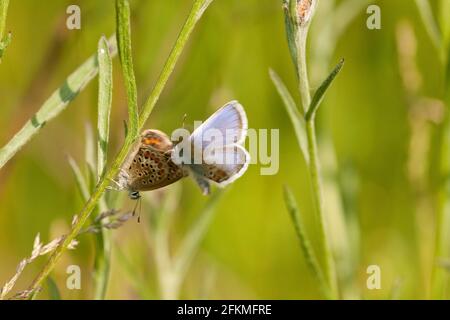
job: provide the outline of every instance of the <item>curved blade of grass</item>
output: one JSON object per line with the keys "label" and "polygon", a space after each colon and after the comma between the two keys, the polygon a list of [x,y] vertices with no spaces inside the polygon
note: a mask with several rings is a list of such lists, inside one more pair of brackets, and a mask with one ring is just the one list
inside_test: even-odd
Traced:
{"label": "curved blade of grass", "polygon": [[331,299],[332,296],[325,278],[310,242],[305,232],[305,227],[302,221],[298,207],[295,199],[290,189],[285,185],[283,189],[284,195],[284,199],[295,229],[296,235],[297,235],[302,252],[308,267],[313,276],[315,277],[318,282],[322,292],[327,299]]}
{"label": "curved blade of grass", "polygon": [[305,132],[305,122],[293,98],[284,84],[276,72],[271,69],[270,68],[269,72],[271,79],[275,86],[282,100],[292,123],[298,142],[301,152],[306,162],[309,162],[309,155],[307,151],[307,138]]}
{"label": "curved blade of grass", "polygon": [[3,55],[11,40],[11,35],[9,32],[5,37],[4,34],[5,30],[7,13],[9,2],[9,0],[0,0],[0,62]]}
{"label": "curved blade of grass", "polygon": [[118,49],[127,93],[129,122],[129,132],[134,139],[138,134],[138,116],[137,93],[137,89],[133,66],[132,55],[130,21],[130,6],[128,0],[116,0],[116,27]]}
{"label": "curved blade of grass", "polygon": [[[105,190],[109,185],[111,180],[115,178],[122,164],[132,147],[134,142],[130,135],[127,136],[123,145],[108,171],[100,180],[91,196],[85,204],[78,216],[79,218],[65,239],[56,249],[48,261],[29,287],[28,291],[34,293],[40,286],[53,269],[71,242],[78,234],[86,222],[93,210],[95,209]],[[141,129],[151,113],[174,68],[194,28],[207,8],[214,0],[196,0],[171,52],[159,77],[151,93],[144,106],[139,118],[139,129]]]}
{"label": "curved blade of grass", "polygon": [[312,99],[309,107],[307,112],[305,116],[305,120],[308,121],[314,118],[316,112],[326,92],[333,81],[337,75],[338,75],[342,68],[344,64],[344,59],[341,59],[340,61],[330,74],[320,86],[315,93]]}
{"label": "curved blade of grass", "polygon": [[[110,117],[112,102],[112,89],[113,85],[112,76],[112,60],[109,53],[107,41],[105,37],[101,37],[98,44],[97,56],[99,67],[99,81],[98,104],[98,123],[97,128],[98,132],[97,153],[97,181],[104,175],[107,162],[107,155],[109,140]],[[95,283],[94,296],[96,300],[101,300],[105,299],[110,272],[111,248],[111,239],[109,230],[102,228],[100,232],[96,234],[96,250],[94,279]],[[108,209],[104,194],[100,201],[100,213]]]}
{"label": "curved blade of grass", "polygon": [[[87,84],[95,77],[98,71],[97,56],[93,55],[71,74],[64,82],[44,103],[39,110],[15,135],[7,144],[0,149],[0,168],[18,152],[31,138],[39,132],[46,123],[54,118],[62,112],[70,102],[74,100],[78,93],[82,91]],[[111,37],[108,42],[111,56],[116,55],[116,44],[115,37]]]}

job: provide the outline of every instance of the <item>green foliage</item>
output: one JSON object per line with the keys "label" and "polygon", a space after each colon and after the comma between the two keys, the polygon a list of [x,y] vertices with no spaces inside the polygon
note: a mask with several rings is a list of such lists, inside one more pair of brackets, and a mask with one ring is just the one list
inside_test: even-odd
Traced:
{"label": "green foliage", "polygon": [[[76,97],[97,74],[98,70],[98,64],[96,55],[93,55],[70,75],[67,78],[64,82],[44,103],[40,108],[13,137],[7,144],[0,149],[0,169],[25,145],[50,121],[60,114]],[[109,39],[109,48],[111,56],[116,55],[116,47],[115,38]]]}
{"label": "green foliage", "polygon": [[329,75],[320,86],[316,91],[312,99],[311,103],[305,116],[305,121],[309,121],[314,118],[314,117],[321,102],[326,92],[333,81],[340,71],[344,64],[344,60],[342,59]]}
{"label": "green foliage", "polygon": [[[61,245],[57,247],[52,256],[30,287],[29,291],[34,292],[47,277],[53,269],[63,253],[68,247],[71,242],[79,233],[102,197],[105,190],[108,186],[110,181],[115,178],[122,164],[132,147],[134,138],[132,129],[127,137],[121,149],[113,162],[111,167],[99,182],[84,206],[77,221],[74,225],[71,231],[65,238]],[[139,131],[148,118],[162,91],[166,83],[173,71],[180,55],[193,29],[212,0],[196,0],[186,21],[171,53],[168,58],[161,74],[148,100],[144,105],[137,132]],[[126,20],[118,19],[119,23],[127,24]],[[129,108],[129,112],[132,113],[136,110]],[[131,47],[125,50],[131,52]],[[119,10],[127,10],[119,7]],[[117,28],[123,30],[123,26]],[[123,45],[127,45],[126,41]]]}
{"label": "green foliage", "polygon": [[134,140],[138,134],[138,116],[137,93],[137,87],[134,73],[131,42],[130,11],[130,6],[128,0],[116,0],[116,23],[117,29],[116,31],[119,55],[122,67],[123,75],[127,92],[129,121],[129,132]]}
{"label": "green foliage", "polygon": [[290,189],[286,186],[284,186],[284,200],[294,226],[296,234],[306,262],[311,272],[318,282],[324,296],[328,298],[328,299],[332,298],[331,292],[325,279],[311,244],[307,236],[304,224],[302,221],[297,204],[295,198]]}

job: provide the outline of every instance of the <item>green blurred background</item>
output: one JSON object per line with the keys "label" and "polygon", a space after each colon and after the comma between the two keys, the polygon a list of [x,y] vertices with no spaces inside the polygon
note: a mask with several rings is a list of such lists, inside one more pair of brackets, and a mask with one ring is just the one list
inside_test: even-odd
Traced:
{"label": "green blurred background", "polygon": [[[443,72],[413,0],[380,1],[382,30],[368,30],[364,5],[336,42],[336,48],[329,58],[321,60],[320,51],[330,41],[324,33],[334,11],[325,9],[334,1],[322,0],[311,31],[310,73],[314,89],[342,56],[347,63],[328,93],[319,113],[319,135],[325,181],[325,202],[343,290],[346,298],[389,298],[395,290],[400,298],[428,298],[433,259],[435,220],[434,195],[427,163],[433,148],[429,143],[439,122],[439,102],[435,122],[421,119],[422,113],[413,111],[402,78],[398,46],[399,23],[409,26],[417,38],[417,66],[421,84],[417,95],[433,98],[441,96]],[[251,166],[246,174],[232,185],[218,203],[213,221],[182,287],[181,298],[228,298],[305,299],[321,297],[316,283],[307,268],[283,200],[282,186],[287,183],[294,191],[302,213],[311,218],[313,207],[308,175],[289,119],[268,74],[269,67],[279,74],[292,92],[296,92],[296,79],[285,37],[283,11],[279,0],[215,0],[197,27],[147,126],[169,132],[181,125],[184,113],[188,123],[205,118],[227,101],[237,98],[245,107],[251,128],[280,129],[280,166],[277,175],[261,176],[259,164]],[[12,276],[19,261],[30,254],[34,237],[39,232],[46,242],[67,231],[71,220],[83,205],[67,160],[68,153],[81,163],[84,156],[86,123],[96,124],[97,84],[95,79],[59,117],[50,123],[0,171],[0,285]],[[115,31],[114,1],[45,1],[22,0],[10,2],[6,28],[12,31],[13,39],[0,66],[0,144],[4,145],[72,71],[94,52],[99,38]],[[192,0],[131,0],[133,51],[140,104],[145,100],[189,11]],[[141,225],[132,220],[114,233],[113,265],[107,298],[158,298],[151,244],[146,243],[148,205],[143,204]],[[64,298],[92,298],[93,236],[83,235],[77,250],[66,253],[52,275]],[[171,240],[175,247],[193,223],[207,200],[191,180],[181,181]],[[123,140],[123,120],[127,118],[125,93],[119,63],[115,57],[110,156],[114,156]],[[81,265],[83,274],[81,290],[65,290],[65,268],[71,264]],[[81,30],[66,30],[66,7],[75,3],[81,7]],[[380,265],[383,283],[380,290],[368,290],[366,267],[373,264]],[[25,289],[47,259],[41,257],[26,269],[15,289]],[[149,288],[149,294],[143,297],[132,284],[133,273]],[[435,14],[441,17],[438,1],[431,1]],[[311,220],[307,218],[309,235],[315,240]],[[132,209],[133,203],[125,201],[123,210]],[[179,188],[172,186],[166,192],[176,192]],[[411,160],[420,167],[411,170]],[[338,183],[342,185],[340,194],[335,191]]]}

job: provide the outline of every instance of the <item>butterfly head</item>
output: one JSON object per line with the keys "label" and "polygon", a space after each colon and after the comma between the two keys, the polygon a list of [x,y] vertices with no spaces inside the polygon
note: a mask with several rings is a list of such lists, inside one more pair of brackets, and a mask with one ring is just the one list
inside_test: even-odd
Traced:
{"label": "butterfly head", "polygon": [[141,198],[141,196],[139,192],[140,191],[130,190],[128,194],[129,198],[133,200],[137,200]]}

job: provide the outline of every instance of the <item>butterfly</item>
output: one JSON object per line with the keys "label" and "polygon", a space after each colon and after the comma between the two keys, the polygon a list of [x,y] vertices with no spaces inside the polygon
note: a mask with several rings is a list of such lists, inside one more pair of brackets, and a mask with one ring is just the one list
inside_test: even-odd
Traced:
{"label": "butterfly", "polygon": [[140,198],[140,192],[158,189],[174,183],[187,176],[193,177],[205,195],[209,194],[211,182],[221,187],[228,185],[244,174],[250,161],[250,156],[242,145],[247,135],[248,122],[243,106],[236,101],[231,101],[219,109],[189,135],[181,141],[173,142],[164,132],[152,129],[143,131],[121,167],[116,184],[119,190],[128,190],[130,198],[135,200]]}

